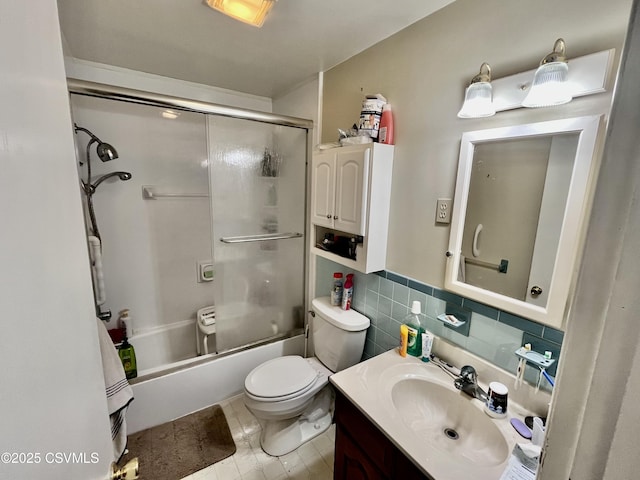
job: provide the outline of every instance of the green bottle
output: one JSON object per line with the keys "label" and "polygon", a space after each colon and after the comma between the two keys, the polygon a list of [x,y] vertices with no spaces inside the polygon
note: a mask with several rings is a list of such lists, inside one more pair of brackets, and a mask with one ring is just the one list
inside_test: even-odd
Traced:
{"label": "green bottle", "polygon": [[120,346],[118,350],[118,354],[120,358],[123,365],[124,371],[127,379],[131,379],[137,377],[137,366],[135,352],[134,347],[130,344],[128,342],[127,338],[125,337],[123,342]]}
{"label": "green bottle", "polygon": [[422,351],[421,335],[424,331],[420,323],[419,316],[421,312],[421,305],[419,301],[413,301],[411,309],[411,313],[405,318],[403,323],[408,327],[407,353],[416,357],[421,357]]}

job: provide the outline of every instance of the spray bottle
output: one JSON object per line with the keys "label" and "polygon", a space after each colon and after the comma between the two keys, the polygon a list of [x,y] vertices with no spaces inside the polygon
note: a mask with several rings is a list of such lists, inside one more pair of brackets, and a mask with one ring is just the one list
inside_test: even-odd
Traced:
{"label": "spray bottle", "polygon": [[379,143],[394,145],[394,124],[392,111],[391,107],[392,106],[388,103],[383,106],[380,124],[378,139]]}
{"label": "spray bottle", "polygon": [[354,274],[347,274],[343,289],[342,302],[342,310],[349,310],[351,307],[352,298],[353,290],[353,278]]}

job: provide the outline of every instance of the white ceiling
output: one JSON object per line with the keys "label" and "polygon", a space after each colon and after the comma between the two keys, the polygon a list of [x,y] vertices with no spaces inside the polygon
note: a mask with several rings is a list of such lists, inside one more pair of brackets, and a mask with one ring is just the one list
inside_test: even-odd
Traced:
{"label": "white ceiling", "polygon": [[76,58],[273,98],[310,79],[313,75],[332,67],[448,4],[454,0],[279,0],[260,29],[231,19],[211,9],[201,0],[58,0],[61,28],[71,55]]}

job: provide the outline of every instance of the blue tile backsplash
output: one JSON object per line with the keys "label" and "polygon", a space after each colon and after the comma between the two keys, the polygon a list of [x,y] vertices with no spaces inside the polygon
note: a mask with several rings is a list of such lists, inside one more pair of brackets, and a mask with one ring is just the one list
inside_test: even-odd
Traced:
{"label": "blue tile backsplash", "polygon": [[[542,353],[546,350],[553,351],[553,358],[558,359],[563,339],[563,332],[512,314],[428,285],[392,272],[385,271],[368,274],[350,271],[343,266],[317,256],[316,281],[316,296],[329,296],[334,272],[355,273],[352,307],[367,316],[371,322],[367,335],[363,359],[367,359],[398,346],[400,324],[409,311],[410,306],[414,300],[420,301],[422,306],[421,323],[431,332],[514,374],[519,360],[513,353],[525,343],[531,343],[534,350]],[[471,322],[469,335],[465,336],[449,328],[436,319],[437,315],[444,313],[447,303],[461,307],[471,312]],[[527,366],[524,379],[535,384],[539,373],[535,367]],[[557,363],[549,371],[550,375],[555,376]],[[543,388],[549,388],[543,380]]]}

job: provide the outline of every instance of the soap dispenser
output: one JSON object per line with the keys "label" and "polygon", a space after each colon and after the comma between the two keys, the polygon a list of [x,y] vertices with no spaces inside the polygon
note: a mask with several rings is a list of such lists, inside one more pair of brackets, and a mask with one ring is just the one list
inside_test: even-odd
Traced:
{"label": "soap dispenser", "polygon": [[137,377],[137,364],[135,352],[134,347],[128,343],[127,337],[125,336],[124,340],[118,349],[118,355],[122,363],[126,378],[131,379]]}

